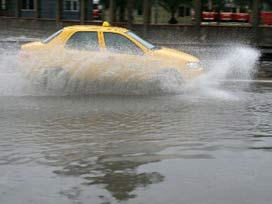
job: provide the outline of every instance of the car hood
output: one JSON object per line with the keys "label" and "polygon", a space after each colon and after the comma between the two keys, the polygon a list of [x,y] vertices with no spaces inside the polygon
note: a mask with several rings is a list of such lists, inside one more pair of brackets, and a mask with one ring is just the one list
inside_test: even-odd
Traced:
{"label": "car hood", "polygon": [[199,60],[199,59],[189,54],[173,49],[162,47],[161,49],[155,50],[152,51],[152,55],[155,56],[166,58],[173,60],[178,60],[187,61],[198,62]]}
{"label": "car hood", "polygon": [[34,50],[42,47],[43,45],[43,43],[36,41],[37,42],[33,42],[27,43],[22,45],[21,48],[23,50],[30,50],[28,49],[33,50]]}

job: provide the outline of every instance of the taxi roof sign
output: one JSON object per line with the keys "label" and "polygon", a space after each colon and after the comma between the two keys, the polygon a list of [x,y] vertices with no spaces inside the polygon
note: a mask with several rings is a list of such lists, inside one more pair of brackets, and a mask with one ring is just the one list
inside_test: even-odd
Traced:
{"label": "taxi roof sign", "polygon": [[104,27],[110,27],[110,23],[106,21],[104,21],[102,25]]}

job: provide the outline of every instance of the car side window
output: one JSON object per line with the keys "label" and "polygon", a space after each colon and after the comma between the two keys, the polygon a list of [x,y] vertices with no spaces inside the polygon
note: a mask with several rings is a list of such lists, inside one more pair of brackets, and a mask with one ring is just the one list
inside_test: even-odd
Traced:
{"label": "car side window", "polygon": [[99,47],[98,36],[97,32],[91,31],[79,31],[81,32],[77,32],[71,36],[69,40],[67,41],[66,46],[67,47],[71,49],[83,50],[90,51],[99,51]]}
{"label": "car side window", "polygon": [[104,32],[104,34],[105,44],[108,51],[113,52],[124,54],[140,55],[144,53],[143,52],[140,48],[127,38],[121,35],[116,33]]}

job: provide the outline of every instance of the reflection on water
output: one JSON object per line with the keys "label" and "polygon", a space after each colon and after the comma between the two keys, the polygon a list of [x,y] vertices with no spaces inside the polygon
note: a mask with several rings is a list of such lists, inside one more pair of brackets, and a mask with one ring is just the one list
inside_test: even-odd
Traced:
{"label": "reflection on water", "polygon": [[[145,187],[151,184],[154,184],[163,181],[163,176],[156,172],[146,173],[138,173],[134,168],[143,164],[143,163],[132,162],[128,161],[120,162],[106,164],[102,164],[105,168],[101,171],[105,174],[102,176],[86,177],[84,178],[91,181],[85,184],[90,185],[95,185],[104,184],[106,189],[111,192],[113,197],[114,197],[118,200],[127,200],[136,196],[135,194],[130,194],[138,187]],[[127,170],[124,172],[123,167]]]}

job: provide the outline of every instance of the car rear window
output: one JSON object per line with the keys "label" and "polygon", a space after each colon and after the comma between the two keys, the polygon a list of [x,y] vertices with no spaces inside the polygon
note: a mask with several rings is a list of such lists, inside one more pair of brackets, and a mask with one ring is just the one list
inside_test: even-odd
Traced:
{"label": "car rear window", "polygon": [[97,32],[89,31],[79,31],[81,32],[77,32],[70,37],[66,44],[66,47],[73,49],[81,50],[94,51],[99,51],[99,47],[98,36]]}

